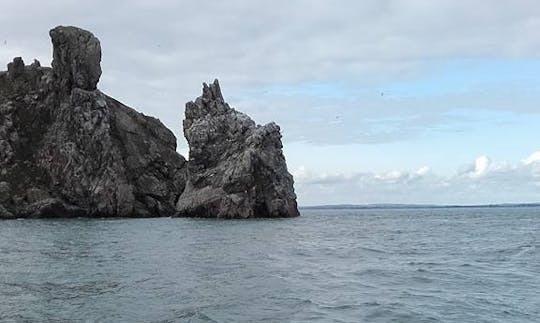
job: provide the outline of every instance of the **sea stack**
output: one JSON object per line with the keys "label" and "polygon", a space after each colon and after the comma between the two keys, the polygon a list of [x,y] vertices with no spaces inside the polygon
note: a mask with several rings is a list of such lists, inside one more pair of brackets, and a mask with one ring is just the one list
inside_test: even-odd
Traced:
{"label": "sea stack", "polygon": [[224,101],[217,81],[204,88],[202,97],[186,105],[184,132],[190,146],[190,162],[176,152],[177,143],[175,135],[157,119],[142,114],[101,92],[98,87],[101,72],[101,48],[99,40],[90,32],[74,27],[59,26],[50,31],[53,47],[52,68],[44,67],[37,61],[27,66],[19,56],[7,65],[7,71],[0,72],[0,219],[38,217],[138,217],[179,216],[233,218],[264,217],[289,217],[298,215],[292,177],[287,171],[282,150],[279,127],[273,123],[259,127],[247,116],[230,108]]}
{"label": "sea stack", "polygon": [[78,28],[60,26],[50,31],[53,47],[53,57],[52,68],[42,67],[36,60],[31,66],[25,66],[21,58],[16,58],[8,66],[8,71],[0,74],[0,218],[21,217],[68,217],[73,216],[116,217],[166,216],[174,213],[176,200],[183,190],[185,181],[185,159],[176,152],[176,137],[158,120],[139,113],[106,95],[96,88],[101,74],[101,50],[99,40],[89,32]]}
{"label": "sea stack", "polygon": [[186,104],[185,119],[183,123],[185,136],[190,148],[187,166],[187,179],[186,186],[176,205],[178,216],[191,217],[244,218],[261,217],[293,217],[299,215],[293,185],[293,179],[287,169],[282,147],[280,128],[274,122],[263,126],[257,125],[250,117],[232,108],[224,101],[219,83],[216,79],[211,85],[203,84],[203,94],[195,100]]}

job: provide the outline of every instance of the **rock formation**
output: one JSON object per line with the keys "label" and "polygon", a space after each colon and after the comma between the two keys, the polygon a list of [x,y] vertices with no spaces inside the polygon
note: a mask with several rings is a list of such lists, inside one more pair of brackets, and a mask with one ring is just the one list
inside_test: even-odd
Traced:
{"label": "rock formation", "polygon": [[102,73],[100,65],[101,59],[101,49],[99,40],[91,33],[87,31],[72,27],[58,27],[51,30],[50,33],[53,45],[53,63],[52,61],[53,74],[59,82],[57,89],[64,89],[70,91],[74,87],[90,91],[96,90],[99,79]]}
{"label": "rock formation", "polygon": [[190,146],[186,187],[177,204],[178,216],[234,218],[265,217],[291,217],[299,215],[297,208],[292,176],[288,173],[282,150],[280,128],[274,122],[260,127],[246,115],[233,109],[224,101],[218,81],[216,79],[213,84],[203,86],[203,94],[194,101],[186,104],[184,127],[184,134]]}
{"label": "rock formation", "polygon": [[0,218],[33,217],[71,217],[76,216],[107,217],[188,216],[234,218],[259,217],[286,217],[298,215],[291,176],[287,171],[281,148],[279,127],[273,123],[259,127],[247,116],[230,108],[223,100],[217,81],[205,87],[201,97],[186,105],[185,135],[190,145],[190,158],[189,162],[176,152],[176,137],[159,120],[139,113],[99,91],[97,86],[101,73],[101,50],[99,40],[89,32],[75,27],[57,27],[50,31],[53,47],[52,68],[42,67],[37,60],[27,66],[20,57],[9,63],[7,72],[0,72]]}
{"label": "rock formation", "polygon": [[54,49],[52,68],[41,67],[38,61],[26,67],[21,58],[16,58],[8,66],[8,71],[0,73],[0,218],[70,216],[131,217],[172,215],[175,210],[175,203],[185,184],[185,159],[176,152],[176,137],[159,120],[143,115],[102,93],[96,88],[101,72],[100,64],[101,54],[99,41],[89,32],[73,27],[57,27],[50,32]]}

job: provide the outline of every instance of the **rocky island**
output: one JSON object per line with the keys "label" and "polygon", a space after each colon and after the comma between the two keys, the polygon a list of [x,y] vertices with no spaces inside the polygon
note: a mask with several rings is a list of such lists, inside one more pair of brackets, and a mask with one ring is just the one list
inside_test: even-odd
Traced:
{"label": "rocky island", "polygon": [[50,31],[53,47],[52,68],[42,67],[38,61],[26,66],[21,58],[15,58],[0,75],[0,218],[55,217],[147,217],[170,216],[235,218],[266,217],[290,217],[299,215],[293,185],[293,177],[288,173],[282,150],[280,130],[276,124],[258,125],[246,115],[231,108],[224,100],[217,80],[208,86],[204,84],[202,96],[186,104],[184,132],[190,146],[190,159],[187,160],[176,151],[176,137],[158,119],[142,114],[101,92],[97,87],[101,72],[101,49],[99,40],[90,32],[74,27],[59,26]]}

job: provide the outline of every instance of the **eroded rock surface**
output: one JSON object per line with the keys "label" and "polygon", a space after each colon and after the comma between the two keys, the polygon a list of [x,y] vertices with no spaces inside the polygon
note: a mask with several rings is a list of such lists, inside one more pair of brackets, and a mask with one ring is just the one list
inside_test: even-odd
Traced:
{"label": "eroded rock surface", "polygon": [[258,125],[246,115],[233,109],[224,101],[218,81],[216,79],[213,84],[203,86],[203,94],[194,101],[186,104],[184,127],[184,134],[190,146],[186,187],[177,204],[177,216],[196,217],[243,218],[258,217],[291,217],[299,215],[293,185],[293,179],[287,170],[282,148],[280,129],[274,122],[263,126]]}
{"label": "eroded rock surface", "polygon": [[218,82],[204,87],[202,96],[186,105],[184,133],[190,145],[190,158],[189,162],[176,152],[176,137],[159,120],[139,113],[101,92],[97,87],[101,72],[101,50],[99,40],[90,32],[74,27],[60,27],[50,31],[53,47],[52,68],[44,67],[37,61],[27,66],[19,56],[7,65],[7,71],[0,72],[0,218],[37,217],[72,217],[76,216],[109,217],[185,216],[235,218],[262,217],[290,217],[298,215],[292,177],[287,171],[282,149],[280,130],[274,122],[264,126],[257,125],[247,116],[231,108],[224,102]]}
{"label": "eroded rock surface", "polygon": [[102,72],[100,67],[101,57],[101,49],[99,40],[90,32],[74,27],[66,27],[60,26],[53,29],[49,32],[53,45],[53,59],[52,63],[53,71],[53,75],[58,82],[57,87],[69,91],[73,88],[79,88],[85,90],[96,90],[98,82]]}
{"label": "eroded rock surface", "polygon": [[23,217],[86,216],[115,217],[163,216],[175,213],[175,204],[185,185],[185,159],[176,152],[176,137],[160,121],[137,112],[99,91],[97,85],[101,72],[101,52],[99,40],[89,32],[75,27],[57,27],[50,31],[54,59],[51,68],[43,67],[36,61],[27,67],[21,58],[16,58],[8,65],[8,72],[0,72],[0,218]]}

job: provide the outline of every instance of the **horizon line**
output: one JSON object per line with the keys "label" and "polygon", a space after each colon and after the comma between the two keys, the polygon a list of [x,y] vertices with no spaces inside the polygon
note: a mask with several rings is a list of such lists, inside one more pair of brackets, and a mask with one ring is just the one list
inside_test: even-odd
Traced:
{"label": "horizon line", "polygon": [[299,209],[373,209],[396,208],[480,208],[513,207],[540,207],[540,202],[527,202],[523,203],[501,203],[479,204],[420,204],[410,203],[412,204],[404,203],[379,203],[357,204],[331,204],[309,205],[305,205],[299,206]]}

